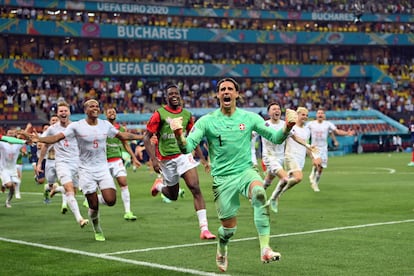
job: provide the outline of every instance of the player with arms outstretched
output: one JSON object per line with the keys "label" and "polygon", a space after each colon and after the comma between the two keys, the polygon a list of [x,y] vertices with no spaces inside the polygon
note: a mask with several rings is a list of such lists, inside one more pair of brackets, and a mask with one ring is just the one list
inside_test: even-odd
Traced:
{"label": "player with arms outstretched", "polygon": [[267,196],[263,186],[263,180],[253,165],[251,153],[251,140],[253,131],[273,142],[279,144],[285,140],[296,120],[296,112],[289,110],[288,117],[289,124],[283,129],[279,131],[266,127],[264,119],[257,114],[240,109],[236,106],[240,87],[238,83],[232,78],[226,78],[219,81],[216,88],[216,94],[220,104],[220,108],[199,118],[186,138],[182,132],[182,126],[179,118],[172,120],[170,126],[173,130],[182,152],[187,153],[192,152],[205,136],[207,140],[211,165],[211,174],[213,178],[213,187],[214,199],[218,216],[221,222],[218,232],[219,241],[217,246],[216,263],[220,271],[226,271],[228,267],[228,244],[231,237],[235,234],[237,227],[237,213],[240,207],[240,195],[251,200],[254,216],[254,222],[259,236],[260,252],[260,260],[265,263],[281,259],[280,253],[273,251],[269,245],[270,237],[270,230],[269,211],[266,207]]}

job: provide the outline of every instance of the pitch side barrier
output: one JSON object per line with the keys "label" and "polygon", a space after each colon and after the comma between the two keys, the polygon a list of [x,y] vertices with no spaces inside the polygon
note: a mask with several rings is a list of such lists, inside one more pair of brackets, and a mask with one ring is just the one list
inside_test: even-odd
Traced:
{"label": "pitch side barrier", "polygon": [[[354,136],[337,136],[337,139],[340,144],[339,148],[333,148],[331,151],[333,155],[340,155],[354,152],[373,151],[377,151],[378,145],[380,138],[386,141],[396,135],[402,136],[403,141],[403,145],[409,143],[408,128],[391,118],[376,110],[364,110],[362,111],[326,111],[326,119],[334,123],[339,128],[343,130],[354,129],[358,134]],[[117,114],[117,122],[125,124],[128,129],[141,132],[145,130],[146,126],[146,122],[150,119],[152,113],[145,113],[141,114]],[[188,108],[196,118],[198,118],[216,109],[214,108]],[[259,107],[257,108],[245,108],[245,109],[261,115],[265,117],[267,113],[266,107]],[[70,120],[75,121],[84,118],[84,114],[73,114]],[[309,113],[309,121],[315,119],[316,113],[314,110]],[[101,115],[103,120],[104,115]]]}

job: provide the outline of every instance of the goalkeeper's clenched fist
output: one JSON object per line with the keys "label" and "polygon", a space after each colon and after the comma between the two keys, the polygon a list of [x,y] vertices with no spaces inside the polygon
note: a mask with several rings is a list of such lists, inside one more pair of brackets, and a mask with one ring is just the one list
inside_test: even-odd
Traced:
{"label": "goalkeeper's clenched fist", "polygon": [[296,124],[298,117],[298,116],[297,112],[291,109],[286,109],[285,116],[285,120],[287,128],[290,129]]}
{"label": "goalkeeper's clenched fist", "polygon": [[185,146],[186,145],[186,141],[183,132],[183,127],[182,122],[183,124],[183,119],[182,117],[179,117],[175,118],[171,118],[169,122],[170,127],[173,131],[178,142],[180,144]]}
{"label": "goalkeeper's clenched fist", "polygon": [[169,120],[170,127],[174,132],[181,129],[182,131],[183,127],[182,125],[183,119],[182,117],[176,117],[178,118],[173,118]]}

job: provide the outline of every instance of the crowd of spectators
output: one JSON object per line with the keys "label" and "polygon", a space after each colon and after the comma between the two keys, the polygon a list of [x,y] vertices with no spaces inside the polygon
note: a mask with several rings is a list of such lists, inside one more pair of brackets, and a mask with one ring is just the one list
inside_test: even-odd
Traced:
{"label": "crowd of spectators", "polygon": [[[293,45],[287,48],[269,44],[257,46],[245,44],[233,44],[213,43],[199,44],[189,43],[185,45],[177,42],[129,41],[70,38],[51,37],[46,40],[44,37],[25,37],[12,35],[0,37],[0,57],[7,58],[56,59],[120,61],[190,63],[248,64],[258,63],[321,64],[327,63],[342,64],[362,64],[367,63],[382,64],[386,66],[385,71],[395,77],[402,76],[406,79],[414,77],[412,68],[414,64],[414,57],[411,52],[395,48],[386,50],[382,47],[373,46],[369,57],[362,47],[331,47],[327,50],[324,46],[308,46],[310,54],[306,58],[299,54],[299,50]],[[16,8],[4,6],[0,10],[0,17],[12,17],[43,20],[55,20],[123,24],[136,24],[160,26],[174,26],[218,28],[235,28],[258,29],[338,31],[354,30],[357,26],[351,22],[317,22],[252,19],[237,19],[227,18],[174,16],[118,13],[89,13],[85,11],[62,11],[43,9]],[[414,24],[397,22],[381,22],[377,23],[367,22],[358,26],[365,31],[386,32],[414,32]],[[315,1],[291,1],[284,8],[288,9],[296,5],[322,5],[327,10],[333,10],[334,5],[340,7],[348,5],[342,1],[326,1],[322,4]],[[400,5],[408,7],[407,2],[398,1]],[[392,0],[388,5],[388,9],[395,4]]]}
{"label": "crowd of spectators", "polygon": [[[88,79],[77,77],[47,77],[27,78],[12,76],[1,76],[0,81],[0,101],[11,106],[18,105],[21,111],[36,113],[40,111],[46,114],[50,114],[56,111],[56,106],[59,101],[64,100],[70,104],[72,113],[83,113],[82,105],[85,99],[94,98],[99,100],[103,107],[114,106],[122,113],[144,113],[151,112],[163,103],[163,93],[168,83],[173,82],[178,84],[181,89],[185,108],[213,108],[218,106],[215,97],[216,79],[184,79],[186,78],[152,80],[143,78],[92,78]],[[259,81],[246,78],[239,80],[241,84],[241,98],[238,104],[243,107],[262,107],[273,101],[279,102],[286,108],[295,108],[299,106],[304,106],[313,111],[320,107],[329,110],[358,110],[375,109],[391,116],[395,112],[412,114],[414,111],[413,86],[395,86],[388,84],[331,79],[306,80],[272,79]]]}
{"label": "crowd of spectators", "polygon": [[[0,10],[0,18],[9,18],[32,19],[44,21],[58,21],[84,23],[127,25],[156,26],[191,28],[210,28],[256,30],[297,31],[310,31],[331,32],[335,31],[348,32],[360,31],[365,32],[394,33],[414,33],[414,25],[410,22],[367,22],[363,21],[357,25],[352,21],[323,21],[283,20],[279,18],[272,19],[215,17],[211,16],[180,16],[156,14],[123,13],[103,12],[95,12],[80,10],[71,10],[45,9],[14,7],[3,6]],[[296,11],[329,12],[336,12],[353,13],[347,2],[338,6],[338,9],[333,9],[334,5],[320,5],[322,8],[311,9],[312,5],[307,6],[306,11],[296,7]],[[282,6],[271,9],[281,10],[292,10]],[[412,12],[411,8],[402,10]],[[388,14],[391,12],[384,12],[382,8],[383,14]]]}
{"label": "crowd of spectators", "polygon": [[[285,108],[303,106],[314,112],[319,106],[329,110],[354,110],[377,109],[390,116],[394,112],[413,112],[414,78],[414,55],[409,51],[403,51],[395,48],[387,50],[389,54],[377,55],[370,60],[355,52],[355,48],[330,48],[330,52],[324,57],[312,56],[307,62],[292,54],[271,56],[279,45],[257,45],[219,44],[218,48],[209,44],[189,44],[185,52],[177,42],[123,41],[124,47],[111,48],[104,45],[120,45],[121,41],[48,38],[9,36],[0,38],[0,56],[16,58],[16,57],[49,59],[104,60],[108,58],[147,62],[228,63],[277,63],[281,62],[302,63],[332,63],[347,64],[372,63],[378,65],[398,81],[394,84],[371,83],[365,80],[349,80],[329,79],[307,80],[274,79],[260,80],[245,78],[239,80],[242,88],[240,106],[247,107],[265,106],[272,101],[279,101]],[[205,108],[217,106],[214,89],[216,80],[209,78],[202,79],[182,78],[172,79],[160,78],[155,81],[150,78],[111,78],[51,77],[47,76],[35,77],[2,76],[0,78],[0,101],[6,106],[13,106],[24,112],[42,112],[49,114],[56,112],[56,103],[63,99],[70,104],[72,113],[83,113],[82,104],[85,98],[97,98],[104,108],[110,105],[125,113],[144,113],[151,112],[163,102],[163,90],[170,81],[180,84],[185,107]],[[62,11],[47,9],[14,8],[4,6],[0,7],[0,18],[15,18],[80,22],[158,26],[269,30],[322,31],[352,31],[406,33],[414,33],[414,23],[384,22],[379,23],[365,22],[357,26],[349,22],[315,22],[272,20],[156,15],[76,11],[72,10]],[[352,1],[339,0],[241,1],[224,1],[186,1],[182,4],[191,7],[223,7],[257,8],[272,10],[327,12],[352,12]],[[364,10],[368,12],[389,14],[402,13],[414,13],[410,1],[382,0],[378,1],[364,1]],[[44,47],[40,49],[41,42],[42,38]],[[23,48],[29,44],[29,51]],[[323,46],[316,46],[322,52]],[[147,4],[156,4],[156,0]],[[133,52],[134,48],[140,52]]]}
{"label": "crowd of spectators", "polygon": [[222,8],[229,8],[234,7],[255,9],[272,10],[304,11],[311,12],[336,12],[341,13],[353,11],[355,2],[359,2],[363,10],[368,13],[382,13],[386,14],[407,13],[413,13],[413,5],[411,1],[407,0],[384,0],[374,1],[370,0],[366,1],[331,0],[326,0],[322,1],[314,0],[291,0],[287,1],[275,0],[223,0],[215,1],[209,0],[205,1],[195,0],[187,0],[185,4],[189,7]]}

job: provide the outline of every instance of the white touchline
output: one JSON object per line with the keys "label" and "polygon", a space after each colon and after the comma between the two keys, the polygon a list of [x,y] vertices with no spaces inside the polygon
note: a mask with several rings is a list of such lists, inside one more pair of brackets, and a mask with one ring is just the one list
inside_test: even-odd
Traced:
{"label": "white touchline", "polygon": [[[414,222],[414,219],[409,219],[411,220],[396,221],[375,223],[359,225],[339,227],[306,231],[281,234],[273,235],[269,236],[272,238],[292,236],[312,234],[317,233],[338,231],[343,230],[370,227],[386,225],[406,223]],[[217,242],[205,242],[203,243],[197,243],[176,245],[163,247],[159,247],[139,249],[133,250],[113,252],[111,253],[102,253],[102,255],[116,255],[134,253],[141,252],[145,252],[157,250],[173,249],[187,247],[193,247],[202,245],[206,245],[217,244]],[[251,237],[245,238],[231,240],[232,243],[237,242],[253,240],[257,240],[257,237]]]}
{"label": "white touchline", "polygon": [[[208,276],[228,276],[228,274],[206,272],[197,270],[165,265],[154,263],[139,261],[112,256],[110,255],[116,255],[140,252],[146,252],[156,250],[172,249],[186,247],[192,247],[202,245],[207,245],[216,244],[216,242],[198,243],[180,245],[164,247],[149,248],[108,253],[101,253],[101,254],[83,251],[67,248],[54,246],[11,239],[0,237],[0,241],[19,244],[36,247],[52,250],[75,254],[109,260],[132,264],[136,265],[156,268],[173,271],[187,273],[195,275]],[[275,235],[271,235],[271,238],[291,236],[312,234],[316,233],[329,232],[344,230],[378,226],[395,224],[408,223],[414,222],[414,218],[409,220],[395,221],[375,223],[359,225],[339,227],[321,229],[299,232],[288,233]],[[245,238],[232,240],[232,243],[257,239],[257,237]]]}
{"label": "white touchline", "polygon": [[17,240],[0,237],[0,241],[19,244],[24,245],[41,248],[63,252],[93,257],[108,260],[121,262],[125,263],[162,269],[166,270],[186,273],[195,275],[206,276],[229,276],[228,274],[224,274],[220,273],[220,274],[210,272],[206,272],[192,269],[188,269],[179,267],[165,265],[154,263],[139,261],[112,256],[108,256],[108,255],[89,252],[83,251],[67,248],[55,246],[51,246],[43,244],[28,242],[20,240]]}
{"label": "white touchline", "polygon": [[391,168],[373,168],[376,169],[388,171],[388,173],[392,174],[396,172],[396,170]]}

